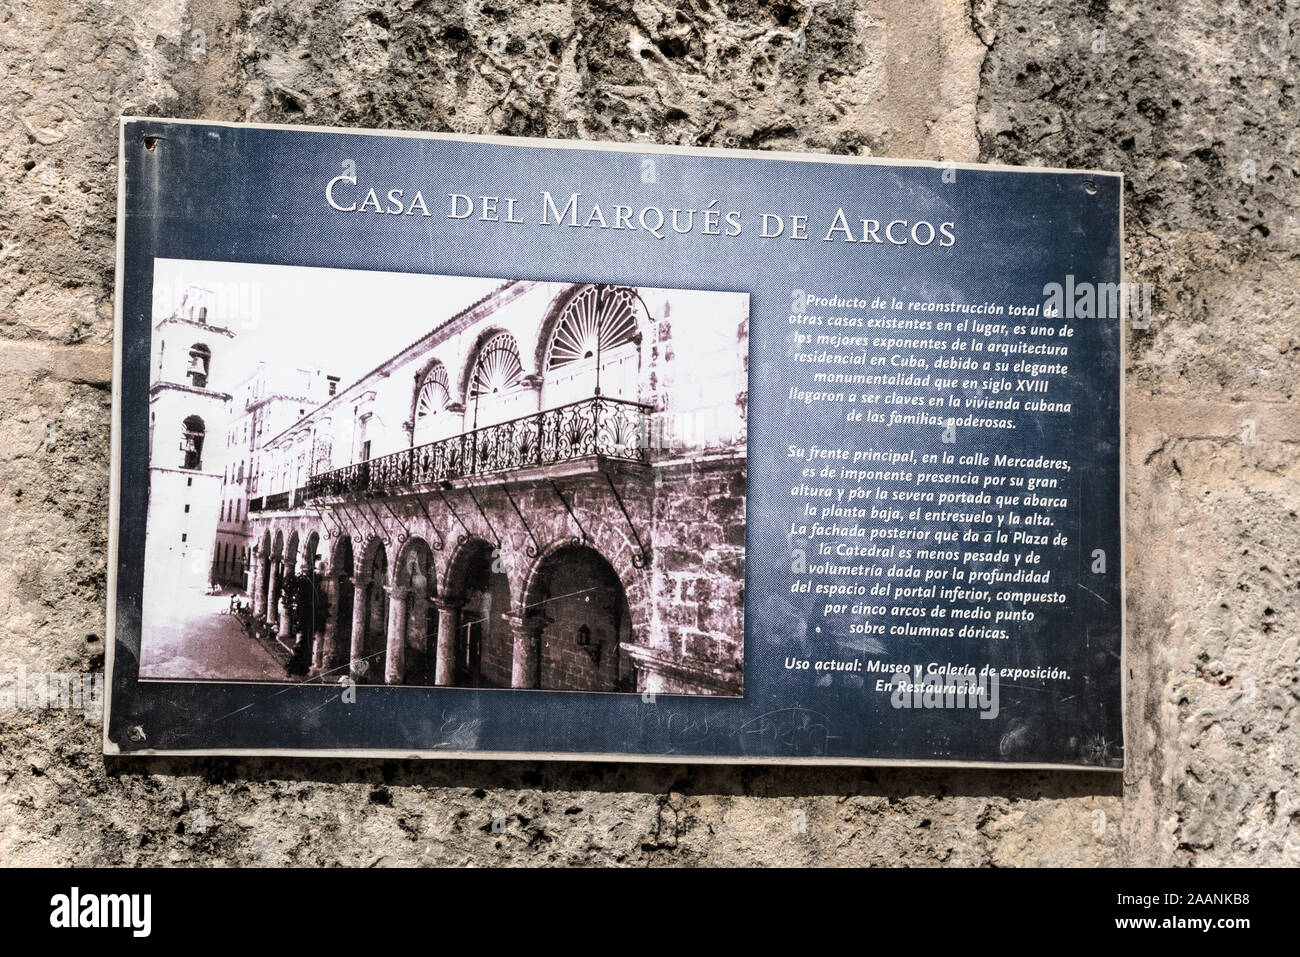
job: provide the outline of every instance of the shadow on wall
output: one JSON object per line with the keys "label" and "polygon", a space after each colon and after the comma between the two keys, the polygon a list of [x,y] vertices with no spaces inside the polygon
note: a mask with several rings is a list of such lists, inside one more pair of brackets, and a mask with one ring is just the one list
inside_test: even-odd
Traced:
{"label": "shadow on wall", "polygon": [[235,779],[249,783],[290,782],[327,784],[366,784],[386,787],[453,788],[513,791],[524,789],[561,792],[588,791],[599,793],[631,792],[657,796],[674,790],[695,795],[781,797],[840,795],[901,798],[984,797],[1006,801],[1123,796],[1123,774],[1099,771],[1036,771],[942,768],[927,769],[878,767],[707,765],[558,761],[535,762],[495,760],[351,760],[327,759],[114,757],[105,757],[107,774],[118,778],[139,775],[195,776],[213,784]]}

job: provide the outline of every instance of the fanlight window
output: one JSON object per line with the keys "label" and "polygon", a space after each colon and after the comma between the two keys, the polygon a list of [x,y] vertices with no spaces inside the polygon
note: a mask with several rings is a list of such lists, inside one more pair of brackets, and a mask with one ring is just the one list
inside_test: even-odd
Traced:
{"label": "fanlight window", "polygon": [[478,356],[470,385],[470,398],[506,392],[520,383],[523,371],[516,342],[509,333],[499,333],[485,343]]}
{"label": "fanlight window", "polygon": [[454,418],[445,411],[451,400],[448,375],[441,363],[436,363],[429,371],[420,385],[416,398],[414,425],[414,444],[419,445],[445,437],[455,429]]}
{"label": "fanlight window", "polygon": [[448,376],[444,367],[440,364],[433,367],[425,378],[417,398],[416,411],[416,423],[428,416],[436,415],[450,403],[450,396]]}
{"label": "fanlight window", "polygon": [[634,341],[637,332],[635,295],[628,289],[590,286],[573,297],[566,306],[549,345],[545,368],[549,371],[577,362],[592,360],[600,353],[606,353]]}

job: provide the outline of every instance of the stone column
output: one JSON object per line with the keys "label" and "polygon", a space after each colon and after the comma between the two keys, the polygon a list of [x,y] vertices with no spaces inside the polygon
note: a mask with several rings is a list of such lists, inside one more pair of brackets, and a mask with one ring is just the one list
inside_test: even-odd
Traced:
{"label": "stone column", "polygon": [[320,581],[320,590],[323,594],[326,605],[326,617],[322,629],[313,633],[312,668],[317,672],[325,671],[333,642],[330,632],[336,628],[337,600],[336,594],[337,584],[335,576],[321,576]]}
{"label": "stone column", "polygon": [[413,681],[424,686],[428,680],[427,675],[432,673],[435,637],[429,633],[428,621],[429,608],[434,602],[423,593],[412,588],[408,593],[407,606],[407,614],[408,622],[405,635],[409,648],[419,649],[423,673],[415,675]]}
{"label": "stone column", "polygon": [[541,653],[541,637],[547,623],[546,619],[540,616],[525,618],[513,615],[505,615],[505,619],[510,627],[513,639],[512,668],[511,688],[540,688]]}
{"label": "stone column", "polygon": [[338,635],[339,619],[343,581],[339,575],[329,575],[322,583],[328,599],[327,617],[322,637],[319,667],[322,671],[328,671],[338,666],[339,651],[338,644]]}
{"label": "stone column", "polygon": [[[312,634],[313,624],[310,620],[312,610],[309,601],[306,607],[298,608],[298,621],[290,622],[292,646],[296,651],[312,640]],[[299,584],[301,590],[301,579],[296,579]]]}
{"label": "stone column", "polygon": [[255,548],[250,554],[249,580],[250,586],[250,611],[255,617],[263,607],[265,583],[261,574],[262,564],[259,550]]}
{"label": "stone column", "polygon": [[386,653],[385,684],[399,684],[403,682],[405,658],[407,588],[393,586],[386,589],[390,597]]}
{"label": "stone column", "polygon": [[266,624],[274,628],[278,628],[278,610],[276,606],[276,593],[279,575],[279,562],[273,559],[270,565],[268,586],[265,597],[266,602],[264,619]]}
{"label": "stone column", "polygon": [[276,637],[281,643],[287,645],[290,639],[290,627],[289,602],[286,588],[281,586],[278,604],[278,621]]}
{"label": "stone column", "polygon": [[456,634],[459,627],[462,601],[458,599],[438,599],[434,601],[438,611],[438,625],[436,641],[436,656],[435,685],[448,686],[455,684],[455,663]]}
{"label": "stone column", "polygon": [[[349,670],[353,681],[360,681],[363,676],[358,670],[358,664],[363,657],[368,613],[367,583],[359,580],[354,586],[351,641]],[[374,664],[367,661],[367,670]]]}

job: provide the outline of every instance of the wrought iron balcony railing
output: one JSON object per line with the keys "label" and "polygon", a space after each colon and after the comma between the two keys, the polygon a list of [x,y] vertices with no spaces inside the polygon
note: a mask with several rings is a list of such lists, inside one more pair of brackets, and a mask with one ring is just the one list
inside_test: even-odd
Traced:
{"label": "wrought iron balcony railing", "polygon": [[624,400],[598,396],[486,427],[310,477],[305,488],[306,499],[361,493],[382,493],[405,488],[532,467],[547,466],[592,457],[645,463],[649,457],[649,406]]}
{"label": "wrought iron balcony railing", "polygon": [[287,491],[265,496],[262,507],[263,511],[284,510],[289,508],[290,497],[291,493]]}

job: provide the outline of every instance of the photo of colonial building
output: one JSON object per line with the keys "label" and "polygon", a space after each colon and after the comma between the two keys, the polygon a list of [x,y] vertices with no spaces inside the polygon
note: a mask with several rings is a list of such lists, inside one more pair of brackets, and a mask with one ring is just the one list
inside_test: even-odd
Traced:
{"label": "photo of colonial building", "polygon": [[249,499],[257,495],[258,454],[265,436],[275,435],[336,392],[340,378],[322,370],[263,361],[258,363],[253,372],[235,387],[223,419],[225,461],[216,541],[212,561],[212,582],[242,588],[246,586],[252,546],[247,506]]}
{"label": "photo of colonial building", "polygon": [[[347,342],[321,343],[316,357],[304,353],[302,387],[276,408],[302,408],[278,429],[250,434],[252,396],[236,394],[237,415],[228,417],[238,465],[216,473],[219,516],[237,516],[249,546],[245,577],[231,599],[252,656],[270,656],[256,670],[232,661],[231,680],[299,680],[496,689],[740,695],[743,691],[748,298],[737,293],[513,280],[496,282],[470,305],[443,314],[431,303],[416,310],[408,346],[367,358],[368,371],[342,381],[310,371],[333,367],[330,349],[366,355],[368,318],[359,319]],[[146,619],[141,677],[186,678],[184,662],[200,657],[183,636],[205,628],[169,625],[170,665],[151,674]],[[244,383],[275,378],[250,354]],[[220,666],[193,677],[225,678]],[[147,564],[145,605],[153,577]]]}

